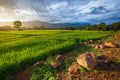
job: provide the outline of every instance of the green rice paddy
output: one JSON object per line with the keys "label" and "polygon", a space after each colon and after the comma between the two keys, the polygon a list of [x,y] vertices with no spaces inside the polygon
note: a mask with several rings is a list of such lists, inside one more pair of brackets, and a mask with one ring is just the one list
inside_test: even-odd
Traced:
{"label": "green rice paddy", "polygon": [[25,67],[26,66],[31,65],[35,62],[39,60],[45,60],[48,56],[67,52],[74,48],[80,41],[85,41],[91,39],[98,39],[112,34],[111,32],[99,31],[85,31],[73,30],[75,31],[69,30],[26,30],[24,31],[0,31],[0,80],[11,80],[13,79],[13,75],[19,70]]}

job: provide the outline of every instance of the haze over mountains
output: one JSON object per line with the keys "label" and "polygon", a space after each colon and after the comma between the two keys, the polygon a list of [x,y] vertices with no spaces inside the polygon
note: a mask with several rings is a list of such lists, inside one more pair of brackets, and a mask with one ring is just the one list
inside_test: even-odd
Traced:
{"label": "haze over mountains", "polygon": [[[69,27],[70,26],[79,27],[87,25],[89,25],[89,23],[82,22],[72,23],[51,23],[39,21],[25,21],[23,22],[22,23],[22,27],[35,27],[33,26],[41,27],[42,26],[51,28],[56,27]],[[0,26],[11,26],[12,27],[13,26],[13,22],[0,22]]]}

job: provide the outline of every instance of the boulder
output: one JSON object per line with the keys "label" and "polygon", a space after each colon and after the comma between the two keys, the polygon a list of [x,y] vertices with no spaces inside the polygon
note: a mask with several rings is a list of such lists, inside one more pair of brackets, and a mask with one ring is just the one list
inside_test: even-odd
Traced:
{"label": "boulder", "polygon": [[56,60],[63,61],[65,57],[62,55],[57,55]]}
{"label": "boulder", "polygon": [[105,42],[104,45],[111,48],[116,48],[117,46],[117,44],[110,42]]}
{"label": "boulder", "polygon": [[38,67],[43,65],[43,62],[37,62],[32,66],[34,67]]}
{"label": "boulder", "polygon": [[85,54],[80,54],[82,55],[78,56],[76,60],[77,60],[77,63],[87,69],[94,69],[97,64],[97,62],[95,54],[89,54],[83,53]]}
{"label": "boulder", "polygon": [[54,69],[59,69],[60,68],[62,64],[59,62],[54,62],[51,64]]}
{"label": "boulder", "polygon": [[72,64],[68,69],[68,73],[71,74],[73,74],[77,72],[79,67],[81,66],[78,64]]}

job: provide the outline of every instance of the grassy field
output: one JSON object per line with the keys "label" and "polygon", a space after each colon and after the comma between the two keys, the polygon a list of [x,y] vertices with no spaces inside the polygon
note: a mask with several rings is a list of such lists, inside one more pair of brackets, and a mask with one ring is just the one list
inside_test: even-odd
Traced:
{"label": "grassy field", "polygon": [[27,31],[0,31],[0,80],[12,80],[13,78],[13,74],[14,74],[19,70],[28,65],[30,65],[39,60],[45,60],[48,56],[61,53],[64,53],[71,50],[72,49],[81,41],[83,41],[91,39],[96,39],[101,38],[105,36],[111,35],[112,34],[111,32],[93,31],[79,31],[59,30],[29,30]]}

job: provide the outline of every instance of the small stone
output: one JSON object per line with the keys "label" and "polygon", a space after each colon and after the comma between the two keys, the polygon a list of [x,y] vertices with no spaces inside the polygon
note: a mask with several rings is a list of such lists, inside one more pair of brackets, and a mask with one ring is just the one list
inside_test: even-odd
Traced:
{"label": "small stone", "polygon": [[82,42],[80,42],[80,44],[85,44]]}
{"label": "small stone", "polygon": [[97,44],[95,45],[95,49],[97,49],[101,46],[98,44]]}
{"label": "small stone", "polygon": [[88,44],[86,43],[88,42],[84,42],[84,45]]}
{"label": "small stone", "polygon": [[114,36],[115,38],[119,38],[120,36],[116,34]]}
{"label": "small stone", "polygon": [[34,67],[38,67],[43,65],[43,62],[37,62],[32,66]]}
{"label": "small stone", "polygon": [[51,64],[54,69],[59,69],[60,68],[62,64],[59,62],[54,62]]}
{"label": "small stone", "polygon": [[89,40],[90,43],[93,43],[93,40]]}
{"label": "small stone", "polygon": [[106,47],[104,44],[101,44],[98,46],[102,49]]}
{"label": "small stone", "polygon": [[72,65],[68,68],[68,72],[69,74],[73,74],[77,72],[79,67],[81,66],[78,64],[74,64]]}
{"label": "small stone", "polygon": [[94,48],[96,46],[93,44],[89,44],[89,46]]}
{"label": "small stone", "polygon": [[65,57],[62,55],[57,55],[56,59],[60,61],[64,60]]}
{"label": "small stone", "polygon": [[99,40],[96,41],[98,42],[96,43],[101,44],[101,41]]}

